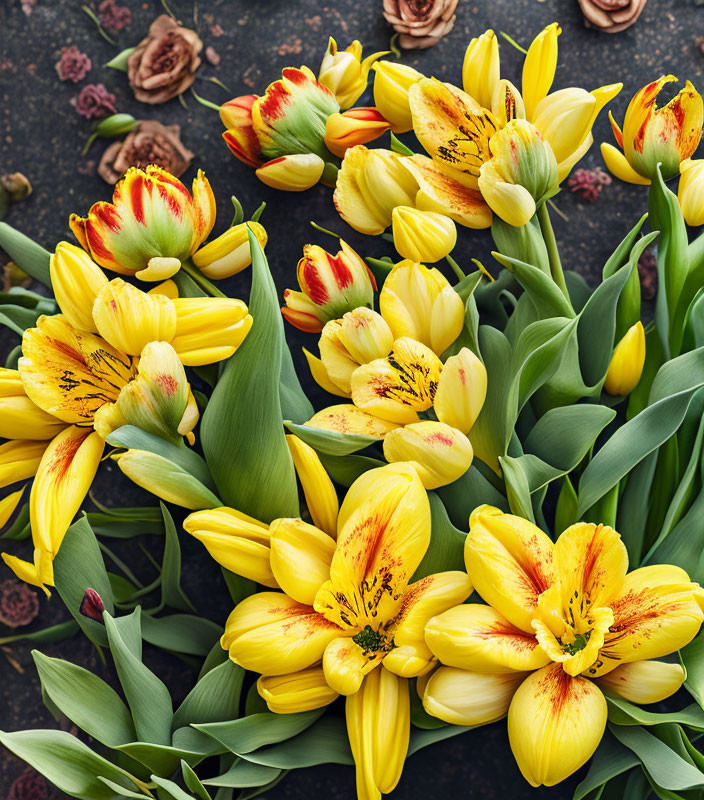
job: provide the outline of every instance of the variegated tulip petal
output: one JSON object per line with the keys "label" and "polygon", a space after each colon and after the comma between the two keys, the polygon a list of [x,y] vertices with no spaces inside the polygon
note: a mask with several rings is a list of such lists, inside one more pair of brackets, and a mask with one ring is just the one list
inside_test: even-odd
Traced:
{"label": "variegated tulip petal", "polygon": [[530,675],[518,688],[510,704],[508,716],[509,741],[521,773],[532,786],[555,785],[571,775],[593,755],[604,733],[607,719],[607,704],[602,692],[593,682],[581,677],[571,677],[564,672],[560,664],[551,664]]}
{"label": "variegated tulip petal", "polygon": [[338,697],[338,693],[328,686],[322,667],[312,667],[301,671],[280,676],[261,676],[257,682],[257,690],[260,696],[265,700],[270,711],[280,714],[299,713],[324,707],[332,702]]}
{"label": "variegated tulip petal", "polygon": [[407,680],[398,677],[383,668],[373,670],[365,679],[361,689],[346,699],[346,717],[348,736],[356,768],[358,800],[380,800],[380,793],[389,793],[395,788],[400,779],[408,747],[410,731],[410,700]]}
{"label": "variegated tulip petal", "polygon": [[397,423],[385,420],[364,411],[351,404],[341,404],[328,407],[318,412],[305,424],[310,427],[333,431],[344,434],[361,434],[379,439],[383,439],[390,431],[398,427]]}
{"label": "variegated tulip petal", "polygon": [[610,603],[614,616],[614,622],[606,636],[599,660],[588,671],[589,676],[598,676],[610,671],[622,663],[658,658],[674,652],[687,644],[696,636],[704,619],[702,611],[702,599],[704,592],[697,584],[690,582],[687,573],[679,567],[667,565],[652,565],[637,569],[627,575],[620,592]]}
{"label": "variegated tulip petal", "polygon": [[12,484],[34,476],[49,441],[43,440],[15,439],[0,445],[0,488],[4,488]]}
{"label": "variegated tulip petal", "polygon": [[417,412],[426,410],[432,407],[442,368],[442,362],[429,348],[410,338],[402,337],[396,341],[389,356],[360,366],[352,375],[351,384],[353,402],[358,407],[384,419],[401,424],[405,424],[418,421]]}
{"label": "variegated tulip petal", "polygon": [[70,426],[55,437],[46,449],[37,470],[30,496],[30,520],[35,547],[43,550],[52,557],[58,552],[62,539],[86,496],[99,466],[104,447],[103,439],[89,427]]}
{"label": "variegated tulip petal", "polygon": [[337,336],[341,345],[357,364],[363,364],[387,356],[392,349],[395,337],[388,323],[382,315],[368,308],[360,307],[344,314]]}
{"label": "variegated tulip petal", "polygon": [[476,672],[497,673],[534,670],[548,664],[550,659],[539,645],[536,637],[516,628],[490,606],[479,604],[462,604],[450,609],[431,619],[426,626],[425,639],[430,650],[443,664]]}
{"label": "variegated tulip petal", "polygon": [[490,604],[512,624],[527,633],[533,634],[532,619],[537,616],[538,596],[553,584],[553,568],[552,561],[553,543],[548,536],[535,525],[519,517],[486,509],[472,515],[468,537],[465,543],[465,562],[468,574],[475,588],[486,602]]}
{"label": "variegated tulip petal", "polygon": [[320,660],[327,645],[341,633],[341,629],[310,607],[297,602],[284,594],[263,592],[248,597],[237,606],[228,619],[221,643],[229,652],[230,658],[245,669],[265,675],[283,675],[305,669]]}
{"label": "variegated tulip petal", "polygon": [[526,673],[518,672],[498,674],[471,672],[467,670],[442,666],[431,675],[424,688],[422,699],[424,708],[429,714],[450,724],[466,726],[477,726],[487,724],[503,718],[507,714],[511,700],[517,688],[526,677]]}
{"label": "variegated tulip petal", "polygon": [[348,625],[360,629],[370,626],[375,630],[399,612],[403,590],[425,554],[430,540],[430,510],[427,494],[415,470],[407,465],[399,464],[381,467],[363,474],[352,484],[342,505],[338,519],[338,540],[330,571],[330,586],[322,586],[315,603],[316,609],[342,626]]}
{"label": "variegated tulip petal", "polygon": [[[194,238],[191,248],[191,254],[207,239],[214,225],[216,217],[216,201],[211,186],[204,172],[199,169],[192,183],[192,194],[193,200],[192,211],[194,219]],[[169,176],[173,182],[173,176]]]}
{"label": "variegated tulip petal", "polygon": [[327,322],[323,329],[319,342],[319,348],[323,365],[330,381],[348,396],[351,391],[351,377],[360,364],[349,352],[341,340],[341,335],[343,323],[342,319],[336,319]]}
{"label": "variegated tulip petal", "polygon": [[271,569],[278,583],[286,594],[301,603],[312,606],[318,590],[329,577],[330,566],[335,548],[335,541],[330,535],[298,519],[277,519],[270,524]]}
{"label": "variegated tulip petal", "polygon": [[327,683],[336,692],[344,696],[348,696],[358,692],[366,675],[381,665],[383,653],[365,649],[356,643],[349,637],[338,637],[328,644],[323,655],[323,669]]}
{"label": "variegated tulip petal", "polygon": [[37,406],[68,423],[90,424],[96,411],[105,403],[114,402],[123,386],[135,376],[136,361],[95,335],[72,328],[62,315],[40,317],[35,328],[26,330],[23,339],[23,355],[19,360],[18,365],[25,391]]}
{"label": "variegated tulip petal", "polygon": [[685,679],[685,673],[680,664],[649,660],[623,664],[597,680],[598,685],[608,694],[614,694],[636,704],[647,704],[661,702],[677,692],[681,687]]}
{"label": "variegated tulip petal", "polygon": [[622,152],[612,145],[604,142],[600,147],[602,157],[608,170],[617,178],[625,182],[641,185],[650,185],[651,182],[649,178],[642,176],[631,166]]}

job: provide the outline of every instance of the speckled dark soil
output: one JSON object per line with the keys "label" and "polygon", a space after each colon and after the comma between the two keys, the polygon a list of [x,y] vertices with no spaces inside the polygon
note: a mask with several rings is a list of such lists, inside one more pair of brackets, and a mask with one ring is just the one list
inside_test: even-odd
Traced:
{"label": "speckled dark soil", "polygon": [[[35,186],[32,199],[12,210],[7,220],[49,248],[62,238],[71,238],[66,221],[71,211],[85,212],[92,202],[109,198],[110,189],[94,172],[105,142],[96,142],[85,158],[79,154],[91,127],[68,103],[83,84],[60,83],[54,68],[61,47],[74,43],[91,57],[94,68],[84,82],[103,82],[117,97],[117,108],[136,117],[181,124],[185,144],[198,154],[187,179],[201,166],[209,176],[221,211],[216,230],[224,229],[230,218],[229,196],[235,192],[249,213],[264,199],[268,205],[262,220],[269,232],[268,256],[279,291],[294,284],[295,266],[305,241],[331,245],[331,240],[308,227],[311,219],[340,232],[366,256],[390,253],[390,245],[354,234],[335,215],[329,191],[320,186],[299,197],[274,192],[257,181],[252,171],[231,157],[222,141],[218,116],[187,95],[186,109],[175,100],[157,108],[134,101],[124,74],[100,67],[121,49],[137,43],[161,8],[159,1],[120,0],[132,9],[133,23],[117,36],[119,48],[102,40],[76,0],[37,0],[29,17],[22,12],[19,0],[1,0],[0,9],[1,52],[0,57],[0,171],[23,171]],[[636,27],[613,37],[585,29],[575,0],[460,0],[455,30],[431,51],[404,53],[404,61],[426,73],[459,83],[463,50],[470,37],[489,27],[506,32],[524,45],[545,25],[556,18],[563,26],[556,86],[582,85],[587,88],[623,80],[626,89],[612,106],[619,120],[633,92],[649,80],[668,72],[693,81],[701,91],[704,56],[693,40],[704,31],[704,9],[683,0],[651,0]],[[316,69],[330,34],[343,46],[356,37],[370,50],[385,49],[390,33],[380,14],[381,0],[322,2],[318,0],[198,1],[195,24],[192,0],[171,0],[171,6],[187,27],[194,27],[221,58],[219,66],[203,65],[195,89],[218,104],[229,94],[204,78],[215,76],[227,85],[233,95],[263,90],[284,66],[305,63]],[[553,789],[532,790],[521,778],[509,752],[504,724],[497,725],[433,746],[410,759],[394,798],[448,798],[570,798],[576,779]],[[604,189],[596,205],[583,204],[566,191],[555,200],[567,219],[554,218],[565,265],[594,281],[609,253],[646,208],[645,190],[615,182]],[[59,726],[43,705],[28,643],[0,649],[0,727],[7,730]],[[228,596],[200,545],[183,537],[183,585],[200,612],[222,623],[230,609]],[[269,798],[319,798],[350,800],[355,796],[352,768],[320,767],[293,773],[265,796]],[[145,504],[150,500],[107,463],[94,486],[95,496],[108,505]],[[172,687],[178,700],[186,692],[193,673],[176,658],[145,647],[148,662]],[[68,658],[112,679],[87,640],[78,636],[69,641],[40,647],[48,655]],[[474,256],[491,265],[489,235],[462,231],[462,263]],[[41,599],[41,612],[30,629],[40,629],[68,617],[58,598]],[[150,580],[148,560],[131,544],[116,543],[114,551],[127,557],[138,575]],[[5,751],[0,762],[0,798],[24,765]],[[520,56],[508,44],[502,45],[503,73],[518,83]],[[308,376],[299,348],[313,339],[288,328],[287,334],[302,375]],[[247,297],[248,273],[231,280],[227,288],[233,295]],[[611,137],[605,116],[595,127],[596,143]],[[596,145],[581,164],[591,168],[602,164]],[[17,342],[16,336],[2,335],[2,359]],[[29,543],[8,543],[7,551],[28,554]],[[321,398],[308,378],[304,382],[314,402]],[[0,581],[9,575],[0,564]]]}

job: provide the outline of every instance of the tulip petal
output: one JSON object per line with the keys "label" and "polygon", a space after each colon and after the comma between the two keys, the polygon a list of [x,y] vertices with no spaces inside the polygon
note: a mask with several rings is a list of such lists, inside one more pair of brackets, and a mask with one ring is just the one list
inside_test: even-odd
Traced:
{"label": "tulip petal", "polygon": [[[323,361],[304,348],[303,351],[313,378],[320,387],[331,394],[342,397],[349,397],[350,393],[344,390],[331,380]],[[297,322],[291,322],[299,328],[301,323],[301,318],[297,316]],[[291,321],[290,314],[285,314],[286,318]],[[290,311],[290,309],[285,310]]]}
{"label": "tulip petal", "polygon": [[557,63],[557,39],[561,32],[560,26],[556,23],[550,23],[532,42],[525,57],[522,76],[522,93],[525,105],[526,118],[531,120],[537,105],[548,93],[553,82]]}
{"label": "tulip petal", "polygon": [[479,726],[499,720],[507,714],[510,703],[517,688],[526,677],[525,673],[517,672],[498,674],[473,672],[441,665],[430,677],[425,686],[422,697],[423,705],[427,713],[450,724],[466,726]]}
{"label": "tulip petal", "polygon": [[174,337],[170,342],[185,366],[201,366],[228,358],[235,353],[246,337],[252,325],[253,321],[245,303],[237,299],[207,297],[203,298],[178,298],[172,301],[176,311],[176,329]]}
{"label": "tulip petal", "polygon": [[614,694],[636,704],[647,704],[661,702],[677,692],[681,687],[686,677],[683,669],[679,664],[650,660],[623,664],[597,680],[598,685],[608,694]]}
{"label": "tulip petal", "polygon": [[426,626],[425,640],[432,653],[445,665],[477,672],[499,673],[534,670],[546,665],[550,659],[540,646],[535,636],[522,631],[511,624],[492,607],[480,604],[462,604],[450,609],[430,620]]}
{"label": "tulip petal", "polygon": [[324,707],[334,701],[338,696],[337,692],[330,688],[325,679],[322,667],[313,667],[307,669],[281,676],[261,676],[257,682],[257,690],[260,696],[265,700],[270,711],[280,714],[299,713]]}
{"label": "tulip petal", "polygon": [[8,495],[0,500],[0,529],[2,529],[8,521],[16,509],[23,495],[25,486],[22,487],[22,488]]}
{"label": "tulip petal", "polygon": [[39,572],[35,564],[6,553],[2,553],[1,556],[4,563],[10,568],[17,578],[24,582],[42,589],[48,598],[51,595],[45,585],[53,585],[53,577],[49,579],[50,576],[46,575],[40,576]]}
{"label": "tulip petal", "polygon": [[4,488],[12,484],[34,476],[49,441],[43,440],[25,440],[17,439],[0,444],[0,488]]}
{"label": "tulip petal", "polygon": [[649,178],[642,176],[630,165],[623,153],[611,144],[603,142],[600,147],[602,157],[608,170],[617,178],[625,182],[641,185],[650,185],[651,182]]}
{"label": "tulip petal", "polygon": [[286,440],[299,480],[303,489],[307,507],[315,525],[334,539],[337,534],[337,519],[339,508],[339,502],[334,486],[317,453],[312,447],[293,434],[288,434]]}
{"label": "tulip petal", "polygon": [[298,519],[277,519],[270,524],[271,569],[282,590],[290,597],[301,603],[312,605],[318,590],[329,577],[331,563],[335,549],[335,541],[330,535]]}
{"label": "tulip petal", "polygon": [[468,348],[462,348],[459,353],[448,358],[443,367],[434,401],[434,410],[439,420],[456,428],[466,434],[470,432],[484,404],[487,388],[487,372],[481,360]]}
{"label": "tulip petal", "polygon": [[366,675],[381,665],[383,654],[372,650],[366,649],[356,643],[349,637],[339,637],[330,642],[326,648],[323,657],[323,669],[327,683],[336,692],[344,696],[348,696],[358,692]]}
{"label": "tulip petal", "polygon": [[346,434],[359,434],[382,439],[392,430],[399,426],[395,423],[385,420],[364,411],[351,404],[341,404],[328,407],[318,412],[305,424],[310,427]]}
{"label": "tulip petal", "polygon": [[551,664],[530,675],[518,688],[511,702],[508,715],[508,730],[510,744],[520,770],[524,777],[532,786],[555,785],[575,772],[593,755],[604,733],[607,719],[607,704],[602,692],[593,682],[581,677],[574,678],[567,675],[559,664]]}

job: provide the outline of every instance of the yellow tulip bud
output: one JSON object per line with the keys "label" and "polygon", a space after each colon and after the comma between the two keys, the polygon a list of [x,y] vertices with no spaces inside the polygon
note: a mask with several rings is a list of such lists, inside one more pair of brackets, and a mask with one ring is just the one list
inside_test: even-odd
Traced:
{"label": "yellow tulip bud", "polygon": [[49,442],[40,440],[15,439],[0,445],[0,488],[4,488],[12,484],[34,476],[38,467],[44,452]]}
{"label": "yellow tulip bud", "polygon": [[296,471],[304,492],[307,507],[315,525],[330,536],[336,539],[337,531],[337,519],[339,508],[339,504],[336,492],[332,482],[324,468],[316,451],[306,443],[293,434],[288,434],[286,439],[294,464]]}
{"label": "yellow tulip bud", "polygon": [[394,339],[406,336],[421,342],[441,355],[459,335],[464,323],[464,303],[439,270],[406,260],[396,264],[386,278],[379,297],[379,307],[393,334]]}
{"label": "yellow tulip bud", "polygon": [[468,434],[482,409],[486,397],[487,385],[487,376],[486,369],[480,359],[468,348],[462,348],[459,353],[447,359],[443,367],[434,401],[434,408],[439,420],[463,432]]}
{"label": "yellow tulip bud", "polygon": [[479,188],[484,198],[493,211],[511,225],[519,227],[527,223],[535,213],[536,207],[558,191],[558,175],[556,158],[549,144],[538,129],[526,120],[514,119],[492,137],[490,143],[492,157],[480,167]]}
{"label": "yellow tulip bud", "polygon": [[154,341],[169,341],[173,338],[176,328],[176,316],[173,301],[161,294],[148,294],[117,277],[105,285],[96,298],[93,310],[93,314],[99,334],[113,346],[124,353],[131,355],[139,355],[147,343]]}
{"label": "yellow tulip bud", "polygon": [[192,257],[193,262],[202,274],[211,279],[223,279],[239,273],[251,264],[251,255],[248,234],[248,227],[252,229],[263,250],[266,245],[268,237],[266,231],[262,225],[257,222],[250,222],[235,225],[214,240],[200,248]]}
{"label": "yellow tulip bud", "polygon": [[411,130],[413,125],[408,96],[411,86],[424,77],[421,73],[410,67],[399,63],[381,60],[372,65],[375,72],[374,87],[374,104],[384,117],[390,122],[392,131],[396,133],[401,133]]}
{"label": "yellow tulip bud", "polygon": [[92,332],[97,331],[92,312],[95,299],[108,280],[101,269],[92,260],[83,249],[66,242],[60,242],[50,260],[50,274],[52,287],[57,302],[62,312],[73,327]]}
{"label": "yellow tulip bud", "polygon": [[669,663],[652,660],[645,660],[622,664],[598,679],[596,683],[608,694],[614,694],[636,704],[648,704],[663,701],[679,690],[685,679],[685,674],[680,664]]}
{"label": "yellow tulip bud", "polygon": [[339,51],[335,40],[330,36],[328,47],[321,64],[318,78],[318,82],[329,89],[334,95],[342,110],[353,106],[366,89],[369,71],[373,62],[389,51],[375,53],[362,60],[362,45],[357,39],[343,51]]}
{"label": "yellow tulip bud", "polygon": [[402,257],[417,262],[437,262],[449,254],[456,244],[457,235],[455,223],[451,218],[437,212],[423,211],[407,206],[399,206],[393,209],[392,218],[394,246]]}
{"label": "yellow tulip bud", "polygon": [[699,226],[704,225],[704,160],[700,159],[696,160],[686,159],[680,166],[681,174],[678,191],[678,199],[686,224],[693,226]]}
{"label": "yellow tulip bud", "polygon": [[634,390],[640,380],[645,362],[646,350],[645,333],[642,323],[638,322],[631,327],[615,347],[608,369],[603,389],[609,394],[615,396],[625,396]]}
{"label": "yellow tulip bud", "polygon": [[197,511],[189,515],[183,523],[184,530],[203,543],[211,557],[219,564],[234,573],[272,588],[279,587],[270,567],[269,527],[255,519],[233,509],[224,507],[209,510]]}
{"label": "yellow tulip bud", "polygon": [[559,24],[555,22],[547,26],[532,42],[525,57],[522,76],[523,98],[525,103],[526,119],[532,120],[535,109],[538,104],[548,93],[553,82],[557,63],[558,37],[562,31]]}
{"label": "yellow tulip bud", "polygon": [[19,371],[0,367],[0,438],[11,439],[19,439],[46,440],[51,438],[65,427],[65,423],[40,408],[26,394]]}
{"label": "yellow tulip bud", "polygon": [[337,698],[338,694],[327,685],[322,667],[312,667],[307,669],[281,676],[261,676],[257,682],[257,690],[261,697],[265,700],[270,711],[280,714],[297,713],[317,709],[329,704]]}
{"label": "yellow tulip bud", "polygon": [[302,191],[312,188],[321,178],[326,164],[321,157],[313,153],[298,153],[282,156],[267,162],[256,170],[257,177],[264,183],[273,188],[286,191]]}
{"label": "yellow tulip bud", "polygon": [[172,301],[176,312],[176,325],[175,334],[170,343],[176,351],[185,366],[199,366],[230,358],[244,340],[252,325],[252,318],[245,303],[237,299],[204,297],[205,298],[178,298]]}
{"label": "yellow tulip bud", "polygon": [[498,41],[494,31],[489,29],[480,36],[471,40],[465,53],[462,70],[463,90],[485,108],[491,109],[495,88],[499,80],[500,68]]}
{"label": "yellow tulip bud", "polygon": [[452,483],[464,474],[470,466],[473,458],[472,446],[466,436],[458,430],[442,422],[422,421],[392,430],[385,438],[383,444],[384,456],[388,462],[410,462],[415,468],[425,488],[432,489]]}
{"label": "yellow tulip bud", "polygon": [[330,566],[335,550],[335,540],[317,528],[298,519],[277,519],[270,524],[270,544],[271,550],[270,561],[272,573],[286,595],[303,604],[312,606],[318,589],[330,577]]}

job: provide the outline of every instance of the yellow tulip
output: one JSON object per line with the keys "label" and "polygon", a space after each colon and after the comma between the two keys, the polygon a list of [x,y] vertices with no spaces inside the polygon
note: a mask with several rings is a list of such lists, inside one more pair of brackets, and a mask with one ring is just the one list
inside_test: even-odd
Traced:
{"label": "yellow tulip", "polygon": [[245,304],[238,299],[204,297],[206,298],[178,298],[172,301],[176,312],[176,328],[174,336],[170,343],[185,366],[200,366],[228,358],[234,354],[244,340],[251,327],[253,321]]}
{"label": "yellow tulip", "polygon": [[405,260],[395,265],[387,276],[379,296],[379,308],[395,339],[406,336],[430,347],[439,356],[452,344],[462,331],[465,311],[463,302],[440,271],[435,268],[428,269],[424,265]]}
{"label": "yellow tulip", "polygon": [[79,329],[96,333],[97,329],[93,316],[93,305],[97,296],[108,281],[102,270],[92,260],[83,249],[62,240],[58,245],[50,260],[50,274],[52,288],[57,302],[62,312],[72,326]]}
{"label": "yellow tulip", "polygon": [[66,426],[61,421],[38,406],[27,396],[19,371],[0,367],[0,437],[7,439],[17,439],[46,440],[51,438],[62,430]]}
{"label": "yellow tulip", "polygon": [[557,39],[561,32],[560,26],[556,23],[551,23],[532,41],[525,58],[522,76],[522,91],[527,119],[532,119],[533,112],[538,104],[548,93],[553,82],[557,63]]}
{"label": "yellow tulip", "polygon": [[318,82],[329,89],[334,95],[342,110],[353,106],[366,89],[369,71],[373,63],[389,51],[381,51],[370,55],[362,60],[362,45],[357,39],[343,51],[339,51],[335,39],[330,37],[327,50],[322,61],[318,77]]}
{"label": "yellow tulip", "polygon": [[270,566],[270,539],[268,526],[242,513],[226,507],[222,507],[191,513],[182,525],[186,531],[204,544],[210,555],[216,562],[230,571],[269,587],[276,588],[278,585]]}
{"label": "yellow tulip", "polygon": [[340,404],[331,406],[318,412],[305,424],[311,427],[343,433],[361,434],[377,439],[382,439],[399,425],[368,413],[352,404]]}
{"label": "yellow tulip", "polygon": [[227,278],[239,273],[251,264],[251,255],[248,234],[248,229],[252,230],[263,250],[266,245],[268,236],[265,229],[260,223],[252,221],[233,226],[214,240],[201,247],[192,257],[193,262],[200,272],[208,278],[217,280]]}
{"label": "yellow tulip", "polygon": [[339,507],[337,495],[331,479],[322,464],[318,455],[315,450],[295,435],[289,434],[286,439],[294,464],[299,479],[303,489],[306,501],[306,505],[315,525],[330,536],[336,539],[337,533],[337,519]]}
{"label": "yellow tulip", "polygon": [[126,354],[136,356],[140,354],[147,343],[154,341],[172,341],[176,330],[176,316],[173,301],[161,294],[148,294],[121,279],[117,278],[107,283],[97,296],[93,309],[93,316],[99,334],[114,347]]}
{"label": "yellow tulip", "polygon": [[403,158],[391,151],[380,149],[368,150],[363,144],[347,149],[338,175],[334,196],[335,207],[342,218],[357,231],[370,235],[380,234],[391,224],[393,209],[400,205],[413,206],[418,185],[403,163]]}
{"label": "yellow tulip", "polygon": [[15,439],[0,445],[0,488],[4,488],[12,484],[34,476],[38,467],[44,452],[49,442],[45,440],[29,440]]}
{"label": "yellow tulip", "polygon": [[337,698],[338,694],[329,687],[325,679],[322,667],[312,667],[298,672],[280,676],[261,676],[257,682],[257,690],[261,697],[265,700],[270,711],[280,714],[297,713],[317,709],[329,704]]}
{"label": "yellow tulip", "polygon": [[487,376],[486,369],[480,359],[469,348],[462,348],[459,353],[447,359],[443,367],[434,401],[435,412],[439,420],[465,433],[469,434],[484,404],[487,388]]}
{"label": "yellow tulip", "polygon": [[304,191],[316,185],[323,175],[325,163],[321,157],[313,153],[296,153],[282,156],[265,163],[256,169],[256,175],[264,183],[273,188],[286,191]]}
{"label": "yellow tulip", "polygon": [[696,160],[686,159],[680,166],[681,175],[678,190],[678,198],[681,210],[686,223],[692,226],[699,226],[704,225],[704,160],[700,159]]}
{"label": "yellow tulip", "polygon": [[685,679],[685,672],[679,664],[650,660],[646,660],[622,664],[597,680],[598,685],[608,694],[614,694],[636,704],[649,704],[663,701],[678,691],[681,687]]}
{"label": "yellow tulip", "polygon": [[473,454],[472,446],[466,436],[460,431],[441,422],[431,421],[423,421],[402,427],[388,433],[384,440],[383,449],[386,460],[390,463],[401,461],[409,462],[415,467],[426,489],[433,489],[452,483],[463,475],[471,465]]}
{"label": "yellow tulip", "polygon": [[616,396],[624,396],[633,391],[640,381],[645,362],[646,350],[645,333],[642,323],[638,322],[631,327],[615,347],[608,369],[604,385],[604,389],[608,394]]}
{"label": "yellow tulip", "polygon": [[412,86],[424,77],[421,73],[410,67],[403,64],[381,60],[372,65],[375,72],[374,85],[374,104],[380,112],[389,122],[394,133],[402,133],[412,129],[413,124],[409,102],[409,91]]}
{"label": "yellow tulip", "polygon": [[441,213],[429,211],[423,211],[407,206],[397,206],[392,213],[392,219],[394,246],[402,257],[417,262],[436,262],[449,255],[456,243],[457,235],[454,221]]}
{"label": "yellow tulip", "polygon": [[273,521],[270,527],[270,557],[271,569],[278,584],[287,595],[297,601],[306,605],[313,605],[317,591],[329,577],[330,565],[335,549],[335,540],[317,528],[298,519],[279,519]]}
{"label": "yellow tulip", "polygon": [[462,70],[463,90],[485,108],[491,108],[494,94],[500,75],[500,67],[498,41],[494,31],[489,29],[480,36],[471,40],[465,53]]}

